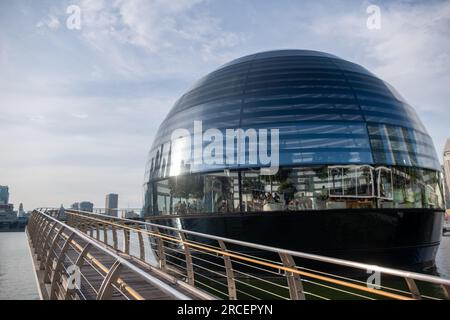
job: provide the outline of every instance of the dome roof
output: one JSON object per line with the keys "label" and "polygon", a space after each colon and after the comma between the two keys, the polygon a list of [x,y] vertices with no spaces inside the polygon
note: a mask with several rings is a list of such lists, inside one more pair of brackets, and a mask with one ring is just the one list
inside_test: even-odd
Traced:
{"label": "dome roof", "polygon": [[[171,150],[170,141],[172,132],[183,127],[193,133],[193,121],[202,121],[204,131],[212,127],[221,130],[235,128],[254,128],[279,129],[280,165],[297,166],[328,164],[362,164],[411,166],[441,170],[432,141],[413,108],[388,84],[360,66],[327,53],[307,50],[280,50],[259,53],[243,57],[230,62],[202,78],[177,101],[160,127],[150,152],[148,171],[154,170],[160,157],[165,156],[169,166]],[[213,170],[213,168],[202,166],[190,166],[191,171]],[[223,165],[224,169],[232,166]]]}

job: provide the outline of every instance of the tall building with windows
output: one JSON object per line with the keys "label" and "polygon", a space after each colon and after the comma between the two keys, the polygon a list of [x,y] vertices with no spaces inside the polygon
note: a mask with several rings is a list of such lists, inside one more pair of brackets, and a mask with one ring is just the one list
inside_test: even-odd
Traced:
{"label": "tall building with windows", "polygon": [[[206,233],[284,248],[365,262],[396,266],[433,263],[440,240],[441,224],[444,207],[440,163],[431,138],[415,111],[390,85],[361,66],[327,53],[305,50],[283,50],[258,53],[243,57],[228,63],[201,79],[177,101],[160,126],[150,150],[146,171],[144,215],[167,217],[157,222]],[[252,160],[250,154],[255,150],[279,155],[279,171],[269,176],[262,169],[268,165],[259,158]],[[278,139],[262,151],[261,136],[256,139],[249,133],[278,131]],[[226,155],[225,160],[203,161],[211,150],[215,148],[214,154]],[[180,128],[193,143],[172,134]],[[236,132],[240,129],[245,141],[238,147]],[[244,162],[234,161],[236,157],[244,157]],[[202,134],[198,143],[197,132]]]}
{"label": "tall building with windows", "polygon": [[106,214],[113,216],[118,216],[118,194],[108,194],[107,196],[106,194],[105,204]]}
{"label": "tall building with windows", "polygon": [[444,149],[443,156],[443,166],[445,185],[446,205],[447,209],[450,209],[450,139],[447,139]]}
{"label": "tall building with windows", "polygon": [[0,204],[8,204],[9,202],[9,190],[8,186],[0,186]]}
{"label": "tall building with windows", "polygon": [[6,186],[0,186],[0,232],[23,231],[27,223],[27,218],[23,214],[23,210],[20,210],[19,206],[19,212],[14,211],[14,205],[9,203],[9,188]]}
{"label": "tall building with windows", "polygon": [[91,202],[87,201],[83,201],[81,202],[77,202],[72,204],[71,207],[72,209],[84,211],[89,212],[93,212],[94,204]]}

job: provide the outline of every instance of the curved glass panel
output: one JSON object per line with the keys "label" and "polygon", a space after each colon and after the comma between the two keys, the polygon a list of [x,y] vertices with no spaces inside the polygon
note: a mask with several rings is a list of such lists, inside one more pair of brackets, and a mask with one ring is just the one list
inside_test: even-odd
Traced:
{"label": "curved glass panel", "polygon": [[277,174],[272,176],[262,176],[258,170],[231,171],[183,175],[163,179],[148,183],[146,192],[147,206],[145,210],[146,215],[183,215],[207,213],[218,214],[242,212],[290,211],[368,208],[413,208],[444,209],[442,182],[439,173],[432,170],[407,167],[376,167],[365,165],[344,165],[342,166],[322,166],[281,168]]}
{"label": "curved glass panel", "polygon": [[[201,79],[177,101],[159,128],[150,152],[146,170],[146,180],[150,182],[186,174],[218,172],[257,169],[268,165],[259,158],[253,159],[251,154],[264,152],[268,156],[277,152],[280,167],[317,166],[343,166],[333,171],[333,188],[326,187],[329,196],[375,197],[381,199],[392,199],[398,203],[412,203],[410,193],[419,192],[413,189],[404,192],[403,198],[395,188],[402,180],[395,171],[375,171],[367,168],[394,167],[440,170],[440,165],[432,141],[414,110],[391,86],[362,67],[326,53],[304,50],[283,50],[259,53],[238,59],[225,65]],[[210,190],[216,190],[209,205],[203,204],[202,210],[220,211],[215,203],[219,188],[225,188],[225,181],[234,187],[234,181],[228,181],[229,177],[218,177],[213,173],[215,183]],[[252,186],[248,190],[241,186],[240,205],[249,208],[262,208]],[[148,194],[148,201],[159,204],[162,211],[176,211],[173,202],[167,204],[165,192]],[[228,191],[222,208],[236,208],[236,194]],[[323,207],[319,200],[320,196],[308,198],[300,201],[304,207]],[[173,139],[173,133],[180,129],[190,137],[179,140]],[[265,129],[268,134],[278,132],[277,139],[260,140]],[[344,168],[348,165],[356,165],[363,169],[353,172]],[[200,141],[196,135],[195,123],[201,123]],[[239,136],[234,134],[242,129],[243,145],[238,147]],[[431,203],[433,196],[429,195],[420,200],[423,206],[426,200]],[[252,181],[250,176],[244,175],[241,182]],[[262,141],[267,143],[267,148],[262,149]],[[377,190],[376,181],[381,181],[381,186]],[[204,161],[207,154],[213,161]],[[338,207],[343,205],[334,202],[333,206]],[[257,135],[256,141],[252,135],[255,131]]]}

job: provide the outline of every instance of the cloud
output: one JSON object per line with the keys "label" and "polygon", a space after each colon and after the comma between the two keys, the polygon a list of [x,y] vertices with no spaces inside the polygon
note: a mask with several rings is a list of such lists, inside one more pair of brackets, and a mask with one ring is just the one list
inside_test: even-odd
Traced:
{"label": "cloud", "polygon": [[[360,14],[350,13],[332,17],[325,15],[313,20],[310,29],[314,34],[326,38],[332,38],[335,42],[344,43],[360,47],[355,52],[353,58],[384,79],[388,79],[402,92],[406,92],[413,95],[415,101],[419,101],[418,106],[422,111],[436,111],[437,106],[442,112],[448,105],[428,105],[423,102],[431,96],[435,95],[436,88],[443,89],[450,78],[450,35],[448,31],[450,26],[450,2],[440,2],[387,4],[381,6],[381,30],[369,30],[365,25],[367,17],[364,10],[365,6],[361,6]],[[417,97],[417,88],[421,88],[422,97]]]}
{"label": "cloud", "polygon": [[[141,185],[146,155],[158,127],[174,102],[195,80],[226,62],[243,55],[260,51],[285,48],[305,48],[326,51],[363,65],[393,85],[418,111],[440,149],[448,135],[448,114],[450,63],[449,2],[431,1],[421,3],[408,1],[396,3],[381,2],[382,30],[367,30],[366,25],[368,3],[357,1],[321,2],[311,1],[286,1],[134,0],[66,0],[57,3],[51,0],[43,0],[38,3],[27,1],[15,1],[0,10],[0,109],[2,151],[9,156],[0,158],[0,182],[11,186],[14,201],[30,206],[68,204],[77,200],[91,200],[101,207],[104,193],[116,191],[133,206],[141,204]],[[66,8],[70,3],[81,7],[81,30],[68,30],[65,26]]]}
{"label": "cloud", "polygon": [[340,11],[329,14],[316,15],[312,20],[309,26],[310,32],[324,43],[328,40],[331,46],[335,46],[344,54],[342,57],[363,65],[383,79],[392,84],[398,91],[418,112],[434,140],[439,154],[448,135],[448,123],[440,120],[448,114],[448,101],[450,101],[450,93],[448,86],[450,79],[450,1],[408,2],[396,3],[386,2],[380,3],[381,15],[381,30],[369,30],[366,26],[367,15],[365,10],[370,3],[364,3],[359,7],[350,12]]}
{"label": "cloud", "polygon": [[46,27],[50,29],[58,29],[60,26],[61,25],[59,20],[56,16],[52,15],[48,15],[47,17],[39,21],[35,26],[39,28]]}
{"label": "cloud", "polygon": [[201,5],[207,2],[202,0],[163,1],[159,0],[105,1],[81,0],[80,4],[83,19],[82,30],[82,37],[90,46],[105,54],[107,59],[126,77],[143,77],[150,72],[175,72],[186,68],[180,68],[181,62],[193,57],[197,58],[200,51],[202,60],[209,62],[222,63],[230,56],[223,55],[224,51],[232,49],[241,43],[243,35],[222,29],[220,19],[201,9]]}
{"label": "cloud", "polygon": [[71,114],[69,114],[73,117],[79,119],[86,119],[90,116],[88,114],[84,113],[79,114],[73,113]]}

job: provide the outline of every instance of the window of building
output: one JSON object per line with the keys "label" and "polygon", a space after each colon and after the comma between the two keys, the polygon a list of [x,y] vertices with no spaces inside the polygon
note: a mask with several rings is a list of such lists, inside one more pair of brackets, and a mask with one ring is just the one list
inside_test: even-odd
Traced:
{"label": "window of building", "polygon": [[281,168],[277,174],[272,176],[261,175],[259,170],[228,171],[199,174],[182,175],[149,183],[147,188],[145,209],[149,214],[176,215],[201,214],[214,213],[288,211],[369,208],[444,208],[441,178],[437,171],[407,167],[374,167],[367,165],[358,166],[347,165],[345,166],[325,166]]}

